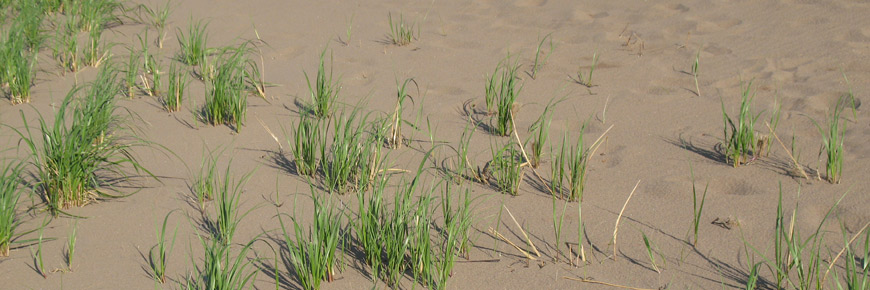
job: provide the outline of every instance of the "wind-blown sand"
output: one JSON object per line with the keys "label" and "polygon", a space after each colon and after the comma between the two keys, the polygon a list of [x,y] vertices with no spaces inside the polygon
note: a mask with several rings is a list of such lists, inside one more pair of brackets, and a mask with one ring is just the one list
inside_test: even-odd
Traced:
{"label": "wind-blown sand", "polygon": [[[639,288],[699,289],[742,288],[749,271],[744,241],[770,257],[779,185],[787,215],[800,203],[795,225],[804,234],[814,230],[828,210],[847,192],[822,230],[826,240],[821,253],[826,262],[843,247],[839,221],[851,232],[869,222],[870,120],[863,107],[846,111],[845,166],[841,185],[791,176],[788,153],[773,142],[770,156],[737,169],[723,162],[717,145],[723,141],[722,103],[730,115],[738,110],[742,82],[753,80],[754,110],[761,115],[756,130],[766,134],[765,122],[778,100],[783,109],[777,135],[786,143],[795,136],[801,164],[824,171],[824,157],[816,158],[822,138],[812,119],[822,122],[836,100],[851,88],[860,102],[870,89],[870,4],[857,0],[669,1],[380,1],[190,0],[175,1],[165,48],[155,50],[166,68],[178,50],[175,28],[187,29],[190,18],[208,20],[209,46],[226,46],[260,38],[265,80],[270,83],[266,99],[250,96],[246,124],[238,135],[226,126],[207,126],[194,113],[205,101],[204,83],[193,80],[181,113],[166,113],[156,99],[142,95],[118,102],[138,118],[139,136],[166,149],[135,148],[134,154],[160,181],[141,179],[123,192],[139,191],[131,196],[69,210],[88,219],[55,218],[45,230],[44,256],[47,269],[66,268],[62,255],[68,231],[77,223],[78,240],[72,272],[53,272],[45,279],[35,271],[29,249],[15,248],[9,257],[0,259],[0,289],[154,289],[146,256],[156,241],[155,229],[167,213],[176,209],[169,226],[178,225],[178,238],[167,268],[171,282],[157,287],[172,288],[201,261],[202,249],[197,238],[199,215],[190,200],[190,186],[205,149],[222,148],[221,169],[231,157],[235,176],[256,170],[243,195],[242,210],[250,210],[235,238],[245,242],[263,233],[278,234],[276,212],[293,213],[293,201],[301,221],[310,220],[310,191],[305,181],[274,161],[280,147],[260,123],[274,131],[283,145],[299,113],[295,102],[308,102],[309,95],[303,72],[315,73],[318,55],[327,46],[334,59],[334,72],[342,78],[341,104],[383,114],[393,111],[396,79],[414,77],[420,89],[405,117],[412,120],[421,112],[420,131],[404,128],[411,145],[389,153],[395,168],[413,170],[433,144],[456,144],[467,123],[463,103],[483,104],[485,78],[508,53],[519,57],[523,88],[518,98],[517,125],[521,139],[551,98],[567,98],[555,108],[550,134],[553,147],[566,131],[573,138],[587,119],[587,145],[613,125],[590,164],[583,205],[588,263],[577,268],[555,257],[551,198],[528,169],[518,197],[505,196],[482,184],[471,185],[477,203],[470,260],[458,259],[448,289],[609,289],[562,278],[585,278]],[[42,53],[31,105],[0,104],[0,122],[21,128],[20,110],[32,125],[38,112],[49,118],[72,85],[93,79],[96,68],[63,75],[47,49]],[[486,230],[493,226],[502,202],[522,224],[543,256],[531,263],[507,243],[497,243]],[[323,289],[362,289],[373,284],[362,261],[346,254],[344,269]],[[388,43],[388,12],[419,21],[420,38],[401,48]],[[119,44],[113,49],[118,63],[126,62],[126,49],[147,28],[153,40],[156,31],[144,24],[126,23],[103,34]],[[689,238],[692,211],[690,167],[700,190],[710,184],[696,249]],[[471,144],[472,163],[482,167],[490,158],[490,147],[511,140],[477,130]],[[550,32],[556,48],[534,80],[528,75],[539,39]],[[577,244],[577,202],[567,205],[562,241]],[[611,243],[616,218],[636,182],[640,182],[621,219],[616,261]],[[589,89],[573,81],[579,68],[587,72],[595,52],[600,57]],[[272,265],[274,241],[257,242],[251,257]],[[642,242],[642,230],[659,251],[661,273],[654,272]],[[521,233],[505,213],[500,232],[525,249]],[[15,148],[19,138],[10,128],[0,128],[2,148]],[[256,289],[274,288],[274,279],[267,268],[257,275]],[[691,65],[700,47],[700,96],[696,95]],[[46,212],[25,213],[23,229],[32,229],[42,221]],[[282,288],[298,288],[296,279],[281,263]],[[711,223],[729,218],[740,222],[729,230]],[[453,156],[443,145],[435,155],[438,161]],[[355,195],[335,196],[355,209]],[[538,172],[549,178],[549,154]],[[23,148],[3,152],[4,156],[26,155]],[[438,179],[434,168],[427,171],[427,182]],[[271,205],[277,191],[283,207]],[[401,288],[416,287],[407,276]],[[763,267],[762,276],[770,283],[771,273]],[[344,38],[349,25],[353,28],[349,42]],[[163,1],[143,1],[151,7]]]}

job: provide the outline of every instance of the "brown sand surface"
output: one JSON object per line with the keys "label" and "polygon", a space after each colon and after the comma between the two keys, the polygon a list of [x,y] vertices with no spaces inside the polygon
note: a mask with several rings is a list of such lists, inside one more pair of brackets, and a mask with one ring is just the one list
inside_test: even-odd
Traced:
{"label": "brown sand surface", "polygon": [[[825,262],[843,247],[839,221],[852,233],[870,220],[870,180],[860,172],[870,172],[870,118],[863,107],[848,112],[842,184],[794,177],[787,153],[775,142],[769,156],[737,169],[725,163],[718,145],[723,141],[722,103],[731,115],[740,104],[741,81],[754,80],[754,107],[761,115],[757,131],[767,134],[764,124],[778,99],[783,108],[778,134],[786,143],[794,138],[804,166],[824,171],[824,157],[817,157],[822,136],[811,120],[823,121],[834,102],[851,88],[860,102],[870,90],[870,4],[859,0],[649,1],[490,0],[486,1],[387,1],[175,0],[169,31],[186,30],[191,18],[208,21],[208,46],[226,46],[260,38],[265,80],[270,83],[266,99],[250,96],[246,124],[238,134],[226,126],[210,126],[198,120],[196,112],[205,101],[205,84],[194,80],[181,112],[167,114],[155,98],[142,95],[118,103],[135,115],[140,137],[160,146],[138,147],[132,153],[160,180],[137,179],[121,192],[137,192],[129,197],[102,201],[68,211],[87,219],[55,218],[45,230],[44,256],[47,269],[62,269],[67,232],[77,223],[78,241],[72,272],[51,272],[45,280],[35,269],[30,249],[23,247],[0,259],[0,289],[172,289],[201,262],[201,218],[192,201],[190,187],[206,149],[222,148],[220,169],[232,158],[232,172],[237,176],[255,170],[244,191],[241,209],[249,212],[236,235],[237,242],[260,238],[249,258],[260,257],[267,267],[254,267],[257,289],[271,289],[276,281],[270,271],[277,232],[276,213],[295,214],[306,224],[310,219],[311,193],[306,182],[278,158],[279,146],[260,122],[273,131],[283,146],[300,110],[295,103],[310,99],[303,72],[314,73],[319,54],[327,45],[343,84],[339,102],[380,116],[393,111],[396,79],[413,77],[420,86],[412,108],[405,111],[408,119],[422,118],[419,129],[404,128],[411,145],[390,151],[391,167],[414,170],[434,144],[456,144],[469,119],[461,113],[465,103],[483,105],[485,78],[508,53],[519,57],[523,87],[516,116],[521,139],[552,97],[567,97],[554,111],[550,135],[553,147],[565,132],[574,137],[587,119],[587,145],[611,127],[604,144],[591,159],[583,204],[588,262],[577,267],[556,258],[555,243],[550,195],[528,169],[517,197],[506,196],[479,182],[470,185],[476,200],[470,260],[458,258],[448,289],[612,289],[562,278],[585,278],[639,288],[697,289],[742,288],[749,271],[743,239],[770,257],[779,185],[787,214],[800,204],[794,223],[803,233],[812,232],[833,205],[835,214],[822,229],[826,238],[822,251]],[[0,123],[22,129],[20,110],[32,125],[39,113],[49,119],[72,85],[92,80],[97,70],[92,67],[63,75],[48,51],[42,52],[31,105],[0,104]],[[156,241],[155,228],[171,210],[170,227],[178,226],[178,239],[168,265],[169,284],[156,284],[149,274],[146,256]],[[344,254],[344,266],[334,282],[322,284],[324,289],[363,289],[374,284],[360,258]],[[531,262],[509,245],[497,242],[486,230],[500,222],[500,233],[527,250],[523,236],[506,213],[496,220],[502,204],[511,211],[543,255]],[[420,23],[420,38],[405,47],[388,43],[388,12]],[[126,45],[138,45],[134,36],[154,28],[130,21],[104,34],[118,45],[113,48],[117,63],[126,62]],[[694,169],[697,187],[709,186],[697,247],[691,247],[692,202],[690,168]],[[471,143],[472,164],[482,167],[490,158],[491,148],[512,140],[477,130]],[[538,40],[551,32],[555,50],[533,80],[529,74]],[[577,245],[577,202],[567,205],[562,240]],[[178,50],[175,33],[169,32],[162,50],[151,44],[165,68]],[[591,89],[574,82],[578,69],[589,70],[594,52],[600,56]],[[620,221],[617,259],[613,259],[612,237],[617,216],[636,183],[640,182]],[[653,271],[640,233],[644,232],[657,247],[661,273]],[[690,68],[699,47],[701,96],[697,96]],[[35,228],[48,213],[33,211],[22,215],[25,229]],[[2,148],[14,148],[20,138],[7,127],[1,127]],[[281,288],[299,288],[294,275],[281,262]],[[439,161],[455,155],[445,146],[438,146],[432,158]],[[357,210],[355,195],[334,195],[353,211]],[[740,223],[729,230],[711,223],[729,218]],[[424,173],[427,184],[441,179],[434,167]],[[549,179],[549,153],[538,171]],[[25,149],[3,151],[3,156],[26,156]],[[423,287],[405,277],[400,288]],[[155,7],[163,1],[130,1]],[[769,283],[773,275],[764,268],[762,276]],[[284,206],[272,205],[276,192]]]}

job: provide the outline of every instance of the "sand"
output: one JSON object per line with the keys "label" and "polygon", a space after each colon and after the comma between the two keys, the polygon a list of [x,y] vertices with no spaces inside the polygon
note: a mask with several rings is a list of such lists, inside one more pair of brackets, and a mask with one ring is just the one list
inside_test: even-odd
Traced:
{"label": "sand", "polygon": [[[584,278],[638,288],[699,289],[742,288],[749,271],[744,240],[770,258],[779,187],[787,214],[799,204],[795,226],[804,233],[812,232],[832,206],[834,214],[822,228],[826,239],[821,253],[826,262],[843,247],[839,222],[852,234],[870,220],[869,180],[861,173],[870,171],[870,118],[863,107],[846,113],[845,165],[841,184],[792,176],[787,152],[775,142],[768,157],[738,168],[725,163],[718,148],[723,139],[722,105],[732,115],[739,106],[742,82],[753,81],[754,109],[766,121],[777,102],[783,107],[777,134],[787,144],[794,136],[802,165],[824,171],[824,157],[817,157],[822,138],[812,119],[822,122],[837,98],[851,89],[860,102],[870,90],[870,4],[856,0],[671,1],[354,1],[193,0],[174,1],[164,48],[151,47],[166,68],[178,49],[175,28],[186,30],[191,19],[208,21],[208,45],[215,47],[259,39],[267,90],[266,99],[250,96],[246,124],[238,134],[228,127],[206,125],[194,113],[205,101],[205,84],[194,80],[180,112],[166,113],[155,98],[141,95],[118,102],[138,118],[139,136],[156,146],[136,148],[132,153],[160,180],[138,179],[123,191],[134,195],[68,210],[87,219],[56,218],[45,229],[44,257],[47,269],[66,269],[63,254],[69,230],[77,224],[78,239],[72,272],[54,271],[44,279],[35,269],[28,247],[14,249],[10,257],[0,259],[0,284],[6,289],[133,289],[172,288],[201,261],[202,248],[197,239],[200,217],[190,200],[190,187],[205,149],[222,148],[220,169],[230,158],[235,176],[255,171],[243,194],[242,210],[250,210],[236,236],[236,242],[278,233],[277,213],[293,213],[294,204],[302,221],[310,220],[310,191],[305,181],[274,160],[299,114],[296,103],[309,101],[304,72],[315,72],[319,53],[326,47],[334,59],[334,71],[342,80],[340,102],[347,107],[359,104],[364,110],[386,115],[394,109],[396,80],[413,77],[420,86],[406,118],[422,117],[420,130],[405,129],[410,146],[390,151],[394,168],[413,170],[433,144],[456,144],[467,123],[462,104],[483,104],[485,78],[509,52],[520,60],[522,85],[516,119],[521,139],[529,136],[528,128],[552,98],[566,98],[555,109],[550,133],[552,145],[565,133],[576,136],[584,120],[589,143],[613,126],[590,162],[583,206],[588,262],[577,267],[555,257],[551,198],[528,169],[517,197],[506,196],[481,183],[470,185],[477,202],[470,260],[458,259],[448,289],[612,289],[562,278]],[[63,75],[48,51],[42,51],[31,105],[0,104],[0,122],[21,129],[20,110],[31,123],[39,113],[49,118],[72,85],[94,79],[94,67]],[[509,208],[543,255],[533,262],[505,243],[496,243],[489,232],[502,205]],[[170,227],[178,226],[178,237],[168,267],[169,284],[157,285],[148,273],[147,251],[156,244],[156,227],[171,210]],[[322,284],[324,289],[362,289],[374,284],[361,260],[348,256],[335,282]],[[420,36],[408,46],[391,45],[388,38],[388,13],[419,21]],[[156,35],[153,27],[129,21],[103,35],[118,44],[113,50],[119,63],[126,60],[126,49],[143,30]],[[699,190],[709,185],[697,246],[692,248],[689,232],[692,220],[692,169]],[[510,141],[478,129],[471,142],[471,162],[482,167],[490,158],[491,145]],[[550,34],[556,48],[533,80],[529,72],[540,38]],[[562,240],[577,244],[577,202],[567,206]],[[271,266],[275,241],[261,237],[249,256]],[[521,234],[507,215],[502,215],[500,232],[528,251]],[[574,82],[578,70],[588,71],[594,53],[599,56],[591,89]],[[259,272],[253,285],[260,290],[275,287],[269,268],[249,268]],[[637,182],[638,186],[621,217],[616,260],[611,242],[617,216]],[[654,243],[661,273],[654,271],[643,245],[642,232]],[[36,227],[47,214],[34,211],[22,214],[24,230]],[[15,148],[19,137],[8,128],[0,128],[3,148]],[[298,282],[281,263],[281,288],[298,288]],[[699,97],[689,71],[700,48]],[[443,145],[435,154],[438,161],[453,155]],[[3,152],[3,156],[25,156],[24,148]],[[736,222],[730,229],[711,223],[728,219]],[[549,154],[539,172],[549,179]],[[334,196],[353,206],[355,195]],[[421,287],[405,277],[400,288]],[[426,181],[438,180],[435,169],[427,170]],[[130,1],[154,7],[162,1]],[[763,267],[762,276],[769,283],[773,275]],[[268,127],[279,138],[280,146],[264,128]],[[761,120],[756,130],[768,133]],[[276,194],[284,206],[273,206]]]}

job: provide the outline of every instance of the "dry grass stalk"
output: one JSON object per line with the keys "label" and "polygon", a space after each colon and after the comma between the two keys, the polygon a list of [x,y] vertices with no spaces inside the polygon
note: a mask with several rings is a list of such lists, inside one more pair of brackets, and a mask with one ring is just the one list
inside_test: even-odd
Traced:
{"label": "dry grass stalk", "polygon": [[773,129],[771,128],[770,124],[766,122],[765,125],[769,128],[770,132],[782,147],[793,162],[794,166],[798,172],[802,175],[802,177],[809,180],[809,178],[807,174],[803,168],[796,159],[790,151],[784,144],[781,140],[775,133]]}
{"label": "dry grass stalk", "polygon": [[520,225],[510,211],[505,205],[504,207],[505,209],[520,231],[523,235],[527,242],[527,243],[532,249],[535,253],[537,257],[541,257],[541,255],[532,241],[524,230],[522,226],[520,226]]}
{"label": "dry grass stalk", "polygon": [[502,240],[509,244],[515,248],[530,260],[535,260],[537,259],[533,257],[527,252],[518,246],[502,235],[490,227],[489,232],[497,237]]}
{"label": "dry grass stalk", "polygon": [[[823,277],[821,281],[822,283],[823,284],[827,277],[830,271],[836,263],[836,262],[846,250],[847,248],[848,247],[844,247],[835,257],[829,264],[830,264]],[[857,238],[870,226],[870,222],[868,222],[859,230],[856,233],[849,241],[846,245],[851,245],[855,240]]]}
{"label": "dry grass stalk", "polygon": [[618,252],[617,251],[617,243],[618,229],[619,223],[627,206],[631,198],[635,192],[640,182],[640,180],[638,180],[638,181],[631,192],[623,206],[616,220],[613,236],[613,258],[615,262],[617,259]]}
{"label": "dry grass stalk", "polygon": [[638,290],[656,290],[658,289],[643,288],[639,288],[633,287],[614,284],[605,282],[588,279],[582,278],[564,277],[563,275],[563,279],[571,280],[576,281],[587,283],[603,285],[613,287],[625,289]]}

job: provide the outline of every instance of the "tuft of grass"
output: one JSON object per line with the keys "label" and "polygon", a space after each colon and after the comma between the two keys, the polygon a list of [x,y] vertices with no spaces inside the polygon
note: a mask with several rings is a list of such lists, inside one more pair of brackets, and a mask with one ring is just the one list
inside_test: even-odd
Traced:
{"label": "tuft of grass", "polygon": [[115,189],[114,185],[125,182],[130,178],[127,167],[131,167],[138,173],[144,173],[153,177],[129,152],[130,147],[145,144],[134,137],[126,134],[129,128],[125,126],[123,117],[114,114],[115,110],[116,95],[121,92],[121,83],[117,81],[117,71],[111,64],[102,68],[96,79],[86,87],[85,95],[79,99],[75,96],[83,90],[75,87],[67,94],[56,113],[53,124],[49,125],[41,115],[39,119],[39,139],[35,138],[23,113],[24,130],[14,129],[30,152],[37,179],[35,187],[53,215],[61,214],[67,207],[82,206],[98,198],[113,198],[119,196],[108,193],[101,188]]}
{"label": "tuft of grass", "polygon": [[573,201],[582,201],[583,197],[583,192],[585,188],[587,168],[591,150],[595,145],[591,146],[588,148],[584,148],[584,135],[586,124],[584,124],[580,129],[575,145],[569,149],[567,160],[567,177],[569,193],[568,196],[568,200]]}
{"label": "tuft of grass", "polygon": [[337,211],[333,203],[324,203],[315,191],[317,190],[312,186],[312,191],[314,202],[314,220],[306,235],[304,230],[295,217],[292,218],[295,241],[290,236],[280,214],[279,218],[285,243],[289,253],[289,259],[303,289],[319,289],[322,281],[333,281],[336,269],[340,266],[337,259],[336,251],[343,239],[342,219],[343,211]]}
{"label": "tuft of grass", "polygon": [[[532,66],[532,70],[530,75],[532,79],[536,79],[536,75],[539,69],[545,64],[555,48],[552,37],[552,33],[549,33],[542,38],[541,38],[537,46],[535,54],[534,62]],[[545,53],[542,49],[544,43],[549,39],[549,50]]]}
{"label": "tuft of grass", "polygon": [[569,149],[567,142],[567,134],[563,136],[560,150],[557,155],[552,145],[550,148],[552,159],[550,164],[551,166],[551,177],[549,186],[552,197],[560,199],[565,196],[565,192],[564,188],[566,177],[568,173],[566,166],[569,159],[567,153]]}
{"label": "tuft of grass", "polygon": [[74,72],[78,71],[80,54],[78,43],[78,38],[76,34],[76,29],[74,26],[75,16],[69,16],[63,27],[58,27],[55,33],[53,41],[53,57],[57,60],[59,65],[66,71],[70,72]]}
{"label": "tuft of grass", "polygon": [[501,75],[495,86],[495,114],[496,123],[493,127],[496,134],[502,136],[509,136],[513,131],[513,118],[516,99],[523,86],[519,81],[517,74],[519,67],[518,60],[510,65],[510,55],[508,55],[502,64]]}
{"label": "tuft of grass", "polygon": [[523,171],[521,166],[522,160],[521,153],[515,143],[511,142],[497,150],[492,147],[492,161],[489,163],[488,170],[493,183],[501,192],[514,196],[518,195],[519,186],[522,179]]}
{"label": "tuft of grass", "polygon": [[75,250],[77,239],[77,222],[76,222],[70,232],[67,241],[67,246],[65,256],[66,261],[68,270],[72,272],[72,267]]}
{"label": "tuft of grass", "polygon": [[817,123],[813,121],[822,136],[822,145],[820,149],[819,155],[825,155],[826,159],[826,180],[833,184],[839,184],[842,175],[844,156],[844,143],[846,127],[846,119],[840,116],[845,105],[848,100],[844,97],[840,97],[827,118],[827,125],[825,130]]}
{"label": "tuft of grass", "polygon": [[164,283],[166,282],[166,276],[167,256],[171,256],[173,251],[178,228],[176,224],[176,226],[171,239],[169,242],[169,246],[167,248],[167,240],[166,231],[169,219],[172,213],[172,211],[165,216],[161,227],[157,229],[157,244],[150,249],[149,254],[149,262],[152,272],[153,277],[157,282]]}
{"label": "tuft of grass", "polygon": [[10,247],[14,242],[15,238],[20,234],[16,231],[22,222],[18,217],[18,213],[16,209],[17,204],[21,195],[22,189],[19,187],[21,175],[24,164],[20,163],[8,162],[0,170],[0,257],[5,257],[9,255]]}
{"label": "tuft of grass", "polygon": [[699,87],[698,77],[699,69],[699,63],[700,59],[701,47],[699,47],[698,51],[695,56],[693,64],[691,68],[691,73],[694,79],[696,87],[696,94],[700,97],[701,95]]}
{"label": "tuft of grass", "polygon": [[246,71],[248,60],[246,55],[248,48],[244,42],[241,46],[224,48],[219,54],[215,62],[215,69],[213,77],[208,80],[206,101],[202,111],[202,115],[205,121],[213,125],[224,124],[232,126],[236,133],[240,131],[245,119],[247,104],[247,95],[245,83]]}
{"label": "tuft of grass", "polygon": [[[840,275],[836,270],[834,273],[834,283],[838,289],[866,289],[870,288],[870,231],[866,227],[862,230],[858,231],[852,238],[848,238],[848,233],[845,223],[841,222],[841,229],[844,247],[841,253],[845,253],[845,260],[842,279],[840,279]],[[863,250],[856,245],[853,248],[852,244],[856,239],[862,236],[863,232]],[[827,270],[830,271],[836,261],[836,257]]]}
{"label": "tuft of grass", "polygon": [[69,3],[69,7],[70,13],[79,17],[77,26],[81,32],[88,32],[96,30],[101,30],[115,23],[122,23],[116,12],[123,10],[123,5],[115,0],[84,0]]}
{"label": "tuft of grass", "polygon": [[318,150],[325,142],[325,135],[320,131],[327,128],[322,127],[320,121],[305,114],[301,114],[297,125],[293,132],[293,140],[288,142],[292,147],[296,170],[299,175],[314,176],[317,171],[317,166],[318,162],[317,157]]}
{"label": "tuft of grass", "polygon": [[399,18],[395,21],[393,19],[391,13],[388,13],[388,19],[390,30],[389,37],[391,42],[395,45],[400,46],[408,45],[414,40],[418,39],[420,31],[420,28],[416,21],[412,23],[406,23],[402,14],[399,14]]}
{"label": "tuft of grass", "polygon": [[[467,124],[463,131],[458,145],[456,149],[457,156],[455,165],[456,173],[453,180],[460,185],[463,181],[469,178],[481,179],[472,171],[473,166],[468,158],[469,148],[470,141],[477,127]],[[473,172],[469,175],[467,174],[468,170]]]}
{"label": "tuft of grass", "polygon": [[230,245],[240,222],[253,209],[241,213],[239,207],[243,188],[254,172],[252,171],[244,175],[240,178],[236,180],[231,177],[231,173],[232,161],[230,161],[223,176],[222,180],[218,180],[215,185],[216,193],[214,206],[217,214],[216,220],[214,221],[216,233],[215,239],[219,240],[226,245]]}
{"label": "tuft of grass", "polygon": [[325,57],[327,48],[324,48],[320,55],[318,68],[315,81],[313,86],[306,72],[303,72],[306,79],[312,100],[311,109],[312,113],[319,118],[326,118],[330,117],[334,109],[337,98],[341,88],[341,78],[333,80],[332,57],[330,57],[330,67],[327,74],[325,63]]}
{"label": "tuft of grass", "polygon": [[725,143],[724,151],[726,162],[730,163],[735,167],[751,162],[758,158],[761,153],[759,149],[759,142],[760,137],[755,130],[754,125],[760,114],[755,115],[752,111],[751,106],[755,93],[751,91],[752,80],[744,87],[742,87],[742,99],[739,112],[733,120],[727,113],[724,104],[724,99],[722,102],[722,110],[724,126],[723,130]]}
{"label": "tuft of grass", "polygon": [[448,250],[453,249],[452,253],[468,258],[470,246],[472,246],[469,234],[474,217],[472,205],[473,200],[470,196],[470,188],[466,187],[462,194],[457,197],[456,206],[454,208],[450,195],[454,192],[450,190],[449,183],[445,183],[444,190],[442,191],[441,202],[442,215],[444,220],[445,235],[444,254],[445,259],[453,256],[448,254]]}
{"label": "tuft of grass", "polygon": [[532,139],[531,148],[531,153],[529,163],[534,168],[538,168],[542,160],[544,145],[548,140],[549,136],[549,129],[552,119],[552,108],[559,103],[551,100],[545,108],[537,120],[532,124],[528,130],[531,134],[529,138]]}
{"label": "tuft of grass", "polygon": [[208,35],[206,31],[207,23],[200,21],[195,21],[191,20],[186,34],[179,28],[176,33],[180,49],[178,57],[182,62],[188,65],[195,66],[203,64],[208,53],[207,43]]}
{"label": "tuft of grass", "polygon": [[698,193],[697,189],[695,185],[695,177],[693,171],[690,166],[690,173],[692,181],[693,212],[692,228],[694,240],[692,244],[694,248],[697,245],[699,229],[700,222],[700,218],[702,213],[708,190],[709,184],[705,185],[704,192],[701,198],[699,203],[698,197]]}
{"label": "tuft of grass", "polygon": [[141,63],[141,59],[140,54],[136,52],[130,47],[128,50],[129,53],[128,58],[124,72],[124,84],[126,88],[127,96],[129,98],[133,98],[135,95],[135,91],[137,88],[137,79],[139,76],[139,71]]}
{"label": "tuft of grass", "polygon": [[418,89],[419,94],[419,87],[416,81],[412,78],[408,78],[400,85],[397,79],[397,101],[395,109],[393,113],[390,125],[390,132],[386,140],[387,146],[393,149],[400,148],[404,142],[404,138],[402,134],[402,122],[414,126],[407,121],[402,118],[403,109],[403,104],[406,99],[410,99],[413,103],[413,99],[406,91],[407,87],[409,83],[413,83]]}
{"label": "tuft of grass", "polygon": [[38,1],[18,1],[17,10],[18,8],[18,14],[12,21],[10,30],[16,32],[26,46],[28,52],[35,52],[39,50],[46,38],[44,34],[45,30],[42,28],[45,15],[39,5]]}
{"label": "tuft of grass", "polygon": [[580,84],[589,88],[593,87],[592,76],[595,69],[597,65],[599,59],[599,55],[595,51],[592,58],[592,64],[590,67],[588,74],[584,77],[582,70],[578,69],[576,82]]}
{"label": "tuft of grass", "polygon": [[8,88],[8,97],[13,104],[30,103],[31,95],[31,88],[36,70],[35,71],[38,58],[36,50],[29,50],[25,49],[27,39],[23,39],[20,31],[12,30],[1,36],[0,51],[0,88],[5,84]]}
{"label": "tuft of grass", "polygon": [[248,271],[248,267],[258,259],[246,259],[247,254],[256,240],[253,240],[244,245],[234,256],[230,244],[225,244],[218,239],[210,239],[204,238],[198,234],[198,237],[204,249],[204,257],[202,266],[196,266],[196,277],[186,277],[182,288],[187,289],[247,289],[253,287],[252,285],[256,278],[258,271]]}
{"label": "tuft of grass", "polygon": [[163,97],[162,102],[165,109],[170,112],[180,111],[185,91],[189,83],[189,79],[185,70],[177,68],[176,64],[173,62],[170,66],[168,74],[168,88],[165,96]]}
{"label": "tuft of grass", "polygon": [[379,277],[384,262],[381,245],[383,225],[387,222],[383,218],[386,213],[386,205],[383,200],[383,193],[389,179],[389,175],[382,175],[372,186],[368,195],[362,193],[357,194],[358,202],[358,218],[353,225],[353,228],[356,240],[364,255],[364,262],[371,267],[372,277]]}
{"label": "tuft of grass", "polygon": [[84,51],[84,56],[83,63],[88,66],[97,67],[110,57],[110,53],[109,48],[105,44],[100,41],[103,30],[90,30],[88,33],[89,38],[88,39],[87,45]]}
{"label": "tuft of grass", "polygon": [[219,176],[217,170],[217,156],[215,156],[214,152],[209,151],[206,156],[205,153],[201,162],[200,171],[194,178],[192,189],[201,211],[205,209],[205,202],[212,200],[217,194],[217,187]]}
{"label": "tuft of grass", "polygon": [[158,35],[156,40],[156,44],[158,48],[163,48],[163,42],[166,35],[167,21],[172,12],[171,1],[167,1],[163,6],[158,6],[153,9],[144,5],[140,5],[139,7],[149,18],[147,22],[157,30]]}
{"label": "tuft of grass", "polygon": [[365,116],[357,123],[356,121],[358,112],[355,110],[346,116],[344,115],[338,117],[335,121],[332,143],[327,151],[326,142],[321,143],[320,150],[320,167],[323,172],[323,181],[329,192],[343,194],[353,190],[353,185],[358,184],[359,178],[364,178],[359,169],[361,165],[368,161],[361,158],[364,138],[363,134],[367,116]]}

